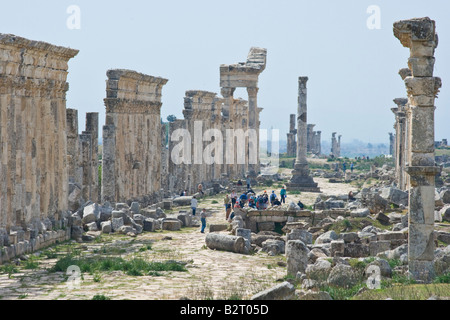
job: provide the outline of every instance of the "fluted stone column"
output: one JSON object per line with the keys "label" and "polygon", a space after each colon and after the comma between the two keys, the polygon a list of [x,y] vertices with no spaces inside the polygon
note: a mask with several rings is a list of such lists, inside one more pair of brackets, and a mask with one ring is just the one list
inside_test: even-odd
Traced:
{"label": "fluted stone column", "polygon": [[396,157],[395,161],[396,171],[396,179],[398,186],[401,190],[406,190],[407,186],[407,176],[405,170],[406,165],[407,161],[407,152],[408,136],[407,129],[406,109],[407,99],[402,98],[398,98],[393,101],[397,104],[397,108],[393,108],[391,109],[395,116],[395,120],[396,139],[395,143],[396,147]]}
{"label": "fluted stone column", "polygon": [[434,143],[434,101],[441,85],[441,79],[433,76],[433,72],[435,59],[434,54],[438,41],[435,31],[435,22],[428,18],[422,18],[394,22],[394,35],[401,41],[402,45],[410,49],[410,56],[408,64],[412,74],[404,79],[407,90],[411,112],[410,117],[410,126],[409,141],[411,142],[406,170],[410,177],[408,253],[408,264],[410,276],[417,280],[426,281],[431,281],[435,275],[433,263],[434,255],[434,210],[435,176],[441,169],[435,166]]}
{"label": "fluted stone column", "polygon": [[249,138],[248,147],[248,157],[249,161],[248,166],[248,174],[252,177],[256,177],[260,170],[259,157],[259,145],[258,141],[259,133],[259,115],[257,109],[257,94],[259,90],[257,87],[247,87],[248,97],[248,127],[249,131],[254,131],[256,139]]}
{"label": "fluted stone column", "polygon": [[311,192],[320,192],[320,191],[310,174],[307,159],[307,90],[306,85],[309,77],[299,77],[299,89],[297,123],[297,151],[296,160],[292,174],[293,176],[290,182],[286,186],[291,190],[295,190]]}

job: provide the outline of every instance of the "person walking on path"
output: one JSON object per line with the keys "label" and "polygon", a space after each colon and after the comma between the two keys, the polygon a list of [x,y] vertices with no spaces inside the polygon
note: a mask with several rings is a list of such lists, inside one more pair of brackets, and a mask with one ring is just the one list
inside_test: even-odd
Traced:
{"label": "person walking on path", "polygon": [[224,204],[226,211],[226,220],[228,220],[231,210],[231,200],[228,194],[227,193],[224,199]]}
{"label": "person walking on path", "polygon": [[251,180],[249,174],[246,179],[247,189],[249,190],[251,187]]}
{"label": "person walking on path", "polygon": [[234,208],[235,205],[237,200],[238,195],[237,194],[235,189],[233,189],[230,196],[232,204],[232,208]]}
{"label": "person walking on path", "polygon": [[280,199],[281,197],[280,201],[281,203],[285,203],[285,199],[287,195],[286,188],[284,185],[280,192]]}
{"label": "person walking on path", "polygon": [[204,207],[204,210],[203,208],[200,216],[201,218],[201,223],[202,225],[201,230],[201,234],[202,232],[203,234],[206,227],[206,210]]}
{"label": "person walking on path", "polygon": [[191,200],[191,207],[193,216],[195,216],[198,202],[197,201],[196,197],[194,195]]}

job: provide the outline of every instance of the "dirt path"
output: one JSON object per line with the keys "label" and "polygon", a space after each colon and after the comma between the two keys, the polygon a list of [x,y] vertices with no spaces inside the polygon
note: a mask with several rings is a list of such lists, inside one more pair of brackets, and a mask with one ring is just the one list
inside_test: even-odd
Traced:
{"label": "dirt path", "polygon": [[[170,259],[182,261],[189,261],[186,272],[162,272],[160,276],[129,276],[121,272],[105,272],[98,275],[84,274],[79,287],[69,289],[63,273],[50,273],[45,270],[55,263],[56,259],[39,260],[39,267],[36,271],[20,269],[20,273],[15,273],[10,280],[6,274],[0,274],[0,299],[38,299],[42,300],[65,299],[79,300],[92,298],[96,295],[103,295],[112,299],[153,300],[171,300],[186,297],[192,299],[226,299],[233,297],[247,299],[257,292],[273,286],[286,275],[286,268],[277,264],[286,260],[283,255],[273,257],[264,252],[247,255],[211,250],[205,247],[205,234],[200,233],[200,228],[184,228],[180,231],[170,232],[143,233],[130,242],[130,238],[121,236],[112,237],[111,241],[122,241],[124,247],[134,246],[138,248],[147,243],[151,243],[151,250],[140,252],[136,250],[127,257],[138,256],[151,260]],[[225,212],[222,205],[222,194],[213,198],[201,200],[198,207],[206,207],[211,216],[206,219],[208,224],[224,223]],[[343,194],[355,189],[350,185],[328,183],[326,179],[314,178],[323,192],[327,194]],[[312,205],[317,197],[316,193],[303,193],[299,195],[288,195],[288,202],[300,200],[307,205]],[[104,244],[100,243],[83,244],[86,254],[100,250]],[[278,192],[280,188],[269,189]]]}

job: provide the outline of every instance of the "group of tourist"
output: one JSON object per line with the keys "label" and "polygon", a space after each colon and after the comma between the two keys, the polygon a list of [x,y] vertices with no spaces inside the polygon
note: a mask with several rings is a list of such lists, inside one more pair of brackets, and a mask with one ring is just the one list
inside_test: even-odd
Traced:
{"label": "group of tourist", "polygon": [[[231,221],[234,216],[233,210],[237,208],[253,208],[259,210],[264,210],[270,207],[279,206],[286,203],[287,191],[284,185],[280,191],[279,197],[273,190],[270,194],[265,190],[260,194],[258,195],[250,188],[250,184],[251,183],[247,182],[247,191],[238,196],[236,189],[232,189],[231,193],[226,195],[224,199],[224,205],[226,212],[226,220]],[[304,206],[299,200],[298,204],[302,210]]]}

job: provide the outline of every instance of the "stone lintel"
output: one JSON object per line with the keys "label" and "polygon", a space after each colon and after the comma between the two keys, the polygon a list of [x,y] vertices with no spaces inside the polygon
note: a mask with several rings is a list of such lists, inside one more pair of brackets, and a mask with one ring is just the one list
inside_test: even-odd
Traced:
{"label": "stone lintel", "polygon": [[21,47],[28,50],[33,50],[45,52],[49,52],[49,53],[64,57],[67,60],[76,56],[79,52],[79,50],[53,45],[45,42],[39,41],[30,40],[25,38],[10,34],[6,34],[0,33],[0,45],[6,45],[10,46]]}
{"label": "stone lintel", "polygon": [[107,71],[107,76],[109,80],[119,80],[124,77],[124,78],[128,78],[141,81],[159,84],[164,85],[168,82],[168,79],[165,79],[160,77],[156,77],[137,72],[132,70],[122,69],[111,69]]}
{"label": "stone lintel", "polygon": [[202,98],[209,98],[213,99],[216,97],[217,93],[207,91],[197,90],[187,90],[185,94],[186,97],[191,97],[191,98],[195,97]]}
{"label": "stone lintel", "polygon": [[131,100],[125,99],[105,98],[104,101],[106,108],[106,114],[114,113],[137,114],[159,114],[162,106],[162,102],[150,101]]}

